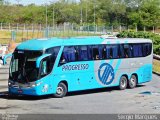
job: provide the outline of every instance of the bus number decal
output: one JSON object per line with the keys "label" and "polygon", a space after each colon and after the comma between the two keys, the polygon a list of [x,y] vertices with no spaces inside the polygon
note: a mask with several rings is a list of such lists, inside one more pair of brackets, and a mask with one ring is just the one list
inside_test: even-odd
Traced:
{"label": "bus number decal", "polygon": [[113,67],[109,64],[108,63],[104,63],[102,64],[101,64],[98,71],[98,75],[100,82],[104,85],[108,85],[112,83],[114,79],[114,71]]}
{"label": "bus number decal", "polygon": [[86,70],[90,67],[89,66],[88,64],[78,64],[74,65],[63,65],[62,67],[62,71],[66,71],[79,70]]}

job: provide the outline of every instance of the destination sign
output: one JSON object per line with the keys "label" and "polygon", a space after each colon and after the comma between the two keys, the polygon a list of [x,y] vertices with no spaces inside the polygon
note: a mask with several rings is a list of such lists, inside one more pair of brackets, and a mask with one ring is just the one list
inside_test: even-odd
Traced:
{"label": "destination sign", "polygon": [[78,64],[74,65],[63,65],[62,67],[62,71],[66,71],[79,70],[86,70],[90,67],[89,66],[88,64]]}

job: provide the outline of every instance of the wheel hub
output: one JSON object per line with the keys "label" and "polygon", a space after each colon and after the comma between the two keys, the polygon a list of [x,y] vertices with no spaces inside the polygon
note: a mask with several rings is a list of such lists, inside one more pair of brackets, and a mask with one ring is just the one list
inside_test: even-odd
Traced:
{"label": "wheel hub", "polygon": [[63,88],[62,87],[58,87],[57,90],[57,94],[59,94],[59,95],[63,93]]}
{"label": "wheel hub", "polygon": [[124,79],[121,81],[121,86],[124,88],[126,85],[126,83]]}
{"label": "wheel hub", "polygon": [[135,79],[131,78],[130,82],[133,87],[135,84]]}

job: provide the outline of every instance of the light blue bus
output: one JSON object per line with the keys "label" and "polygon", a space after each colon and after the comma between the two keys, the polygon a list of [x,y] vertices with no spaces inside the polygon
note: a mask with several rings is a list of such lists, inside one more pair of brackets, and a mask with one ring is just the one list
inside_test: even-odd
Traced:
{"label": "light blue bus", "polygon": [[34,39],[24,42],[17,46],[12,56],[9,73],[9,79],[8,83],[9,93],[15,95],[31,95],[38,96],[43,95],[52,94],[56,97],[64,97],[68,92],[92,89],[107,87],[118,86],[121,91],[127,88],[127,87],[132,88],[136,87],[136,85],[151,81],[152,77],[152,57],[153,59],[152,41],[148,39],[135,39],[131,38],[115,39],[107,39],[99,37],[75,37],[73,38],[58,38],[38,39]]}

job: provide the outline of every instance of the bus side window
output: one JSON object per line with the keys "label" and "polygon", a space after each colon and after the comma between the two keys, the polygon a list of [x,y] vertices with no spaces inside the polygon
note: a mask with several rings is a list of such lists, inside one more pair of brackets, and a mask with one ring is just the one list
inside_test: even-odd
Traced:
{"label": "bus side window", "polygon": [[106,45],[106,59],[108,59],[112,58],[111,54],[112,50],[111,52],[111,46],[110,45]]}
{"label": "bus side window", "polygon": [[143,55],[144,57],[150,55],[152,50],[152,44],[150,43],[147,43],[143,44]]}
{"label": "bus side window", "polygon": [[93,45],[92,48],[92,59],[94,60],[98,60],[100,56],[99,55],[99,47],[97,45]]}
{"label": "bus side window", "polygon": [[124,44],[124,58],[131,58],[132,56],[132,46],[128,44]]}
{"label": "bus side window", "polygon": [[102,49],[101,53],[102,55],[102,59],[106,59],[106,46],[104,45],[101,46]]}
{"label": "bus side window", "polygon": [[124,56],[124,49],[122,44],[120,44],[119,47],[119,58],[124,58],[125,54]]}
{"label": "bus side window", "polygon": [[100,60],[105,59],[106,53],[105,55],[106,50],[104,45],[100,45],[98,46],[98,50],[99,58]]}
{"label": "bus side window", "polygon": [[48,66],[51,71],[52,69],[57,56],[60,49],[60,47],[52,47],[54,48],[50,48],[46,50],[47,55],[48,54],[51,54],[51,57],[50,55],[48,61],[50,65]]}
{"label": "bus side window", "polygon": [[140,44],[133,44],[133,56],[136,57],[142,57],[142,45]]}
{"label": "bus side window", "polygon": [[78,60],[81,61],[90,60],[90,56],[91,58],[90,54],[90,50],[89,46],[79,46],[79,50],[78,54],[79,52],[78,56]]}
{"label": "bus side window", "polygon": [[67,46],[66,48],[65,46],[62,54],[60,63],[65,63],[72,62],[76,60],[76,55],[75,54],[76,50],[75,50],[74,46]]}
{"label": "bus side window", "polygon": [[41,77],[43,77],[49,74],[49,72],[50,74],[52,69],[50,69],[50,57],[46,57],[48,58],[43,59],[41,65],[41,72],[40,70]]}
{"label": "bus side window", "polygon": [[116,59],[119,58],[118,53],[118,45],[112,45],[112,56],[111,54],[112,58]]}

